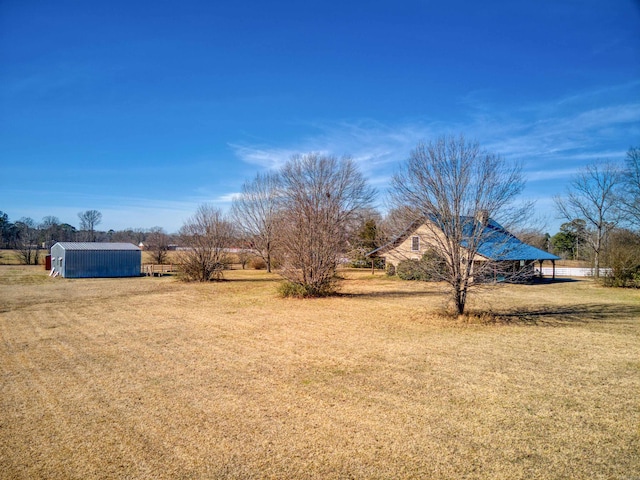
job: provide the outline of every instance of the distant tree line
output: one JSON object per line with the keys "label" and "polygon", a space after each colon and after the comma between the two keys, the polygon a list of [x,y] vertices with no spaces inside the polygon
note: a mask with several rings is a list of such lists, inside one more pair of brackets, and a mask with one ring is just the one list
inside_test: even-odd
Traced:
{"label": "distant tree line", "polygon": [[57,242],[121,242],[137,244],[144,243],[157,263],[164,263],[170,245],[178,241],[176,236],[165,233],[162,227],[154,227],[150,229],[133,228],[117,231],[113,230],[105,231],[100,231],[95,228],[101,223],[102,215],[98,210],[89,210],[78,213],[80,229],[67,223],[62,223],[56,216],[46,216],[39,222],[29,217],[23,217],[15,221],[11,221],[7,213],[0,211],[0,248],[16,250],[22,263],[29,265],[38,263],[40,253],[48,249]]}

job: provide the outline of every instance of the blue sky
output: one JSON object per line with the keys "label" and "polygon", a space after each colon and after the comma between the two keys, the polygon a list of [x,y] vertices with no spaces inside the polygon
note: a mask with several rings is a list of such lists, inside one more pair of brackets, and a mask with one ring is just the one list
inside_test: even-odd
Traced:
{"label": "blue sky", "polygon": [[522,162],[528,183],[523,198],[536,201],[536,221],[553,234],[558,225],[551,196],[564,190],[571,175],[593,159],[623,160],[628,147],[640,145],[640,2],[630,0],[450,1],[242,1],[74,1],[0,0],[0,208],[14,221],[26,215],[38,221],[48,214],[77,226],[77,212],[95,208],[103,213],[102,230],[161,226],[173,233],[205,201],[227,210],[234,193],[258,172],[278,167],[293,154],[312,151],[352,156],[379,193],[379,207],[384,208],[388,180],[418,142],[461,133],[510,161]]}

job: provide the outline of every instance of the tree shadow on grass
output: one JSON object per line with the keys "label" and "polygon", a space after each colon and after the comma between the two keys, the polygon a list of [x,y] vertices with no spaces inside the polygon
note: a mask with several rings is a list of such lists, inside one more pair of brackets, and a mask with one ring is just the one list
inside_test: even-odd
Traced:
{"label": "tree shadow on grass", "polygon": [[573,283],[577,282],[586,281],[583,279],[568,277],[558,277],[554,278],[546,277],[533,277],[530,283],[536,285],[551,285],[561,283]]}
{"label": "tree shadow on grass", "polygon": [[235,283],[277,283],[283,279],[275,276],[271,277],[266,276],[264,277],[260,277],[242,278],[225,278],[225,280]]}
{"label": "tree shadow on grass", "polygon": [[558,284],[573,283],[579,283],[592,282],[594,281],[593,277],[582,277],[578,278],[572,277],[558,277],[554,278],[546,277],[541,278],[539,277],[534,277],[523,283],[530,285],[543,286],[553,286]]}
{"label": "tree shadow on grass", "polygon": [[335,295],[346,298],[362,298],[366,299],[387,298],[407,298],[425,296],[442,296],[443,292],[438,290],[426,291],[410,291],[384,290],[386,291],[366,292],[339,292]]}
{"label": "tree shadow on grass", "polygon": [[469,312],[469,319],[476,319],[478,323],[514,325],[547,326],[564,326],[574,324],[585,324],[594,322],[601,323],[606,323],[640,317],[640,307],[628,305],[604,304],[579,304],[563,306],[546,306],[513,310],[482,312]]}
{"label": "tree shadow on grass", "polygon": [[262,278],[240,278],[242,279],[234,278],[226,278],[227,281],[235,283],[267,283],[271,282],[274,283],[278,281],[278,279]]}

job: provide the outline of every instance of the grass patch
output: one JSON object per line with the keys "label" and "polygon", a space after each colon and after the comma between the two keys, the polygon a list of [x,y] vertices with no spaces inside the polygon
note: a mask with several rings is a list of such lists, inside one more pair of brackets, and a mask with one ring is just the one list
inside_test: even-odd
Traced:
{"label": "grass patch", "polygon": [[40,285],[48,282],[47,274],[50,272],[44,271],[42,266],[14,266],[0,265],[0,285]]}
{"label": "grass patch", "polygon": [[467,478],[488,479],[571,478],[629,478],[640,472],[639,407],[636,393],[640,390],[640,292],[600,288],[589,281],[534,285],[509,285],[485,290],[469,301],[470,314],[463,318],[446,317],[442,285],[419,282],[404,282],[363,271],[342,271],[341,295],[294,303],[278,296],[279,277],[259,270],[226,271],[227,283],[186,284],[170,277],[79,280],[47,277],[42,267],[1,267],[0,272],[0,478]]}
{"label": "grass patch", "polygon": [[21,264],[21,262],[17,251],[9,249],[0,249],[0,265],[17,265]]}

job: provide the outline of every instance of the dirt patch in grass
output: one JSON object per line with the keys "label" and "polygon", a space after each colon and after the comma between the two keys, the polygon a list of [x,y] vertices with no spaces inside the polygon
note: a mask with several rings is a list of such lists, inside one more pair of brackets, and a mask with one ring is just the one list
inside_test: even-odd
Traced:
{"label": "dirt patch in grass", "polygon": [[[639,292],[603,289],[588,281],[528,286],[511,285],[484,291],[469,304],[471,316],[453,319],[443,314],[446,304],[441,285],[400,281],[364,272],[346,271],[340,296],[308,300],[284,299],[277,297],[278,277],[261,271],[231,271],[220,284],[187,284],[168,278],[98,279],[76,280],[46,278],[46,271],[24,267],[19,274],[0,267],[0,478],[627,478],[640,472],[639,406],[640,376],[640,296]],[[39,281],[21,280],[19,275],[40,277]]]}

